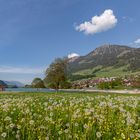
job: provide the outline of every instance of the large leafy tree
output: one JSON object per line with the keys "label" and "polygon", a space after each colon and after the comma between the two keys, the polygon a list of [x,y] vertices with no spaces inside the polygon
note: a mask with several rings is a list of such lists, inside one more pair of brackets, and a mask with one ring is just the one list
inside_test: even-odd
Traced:
{"label": "large leafy tree", "polygon": [[36,88],[45,88],[45,86],[43,80],[40,78],[36,78],[32,81],[31,86],[31,87]]}
{"label": "large leafy tree", "polygon": [[56,89],[58,92],[58,89],[67,88],[69,87],[69,83],[67,82],[68,78],[67,80],[68,70],[68,59],[66,58],[58,58],[54,60],[55,61],[50,64],[49,68],[47,68],[46,72],[46,76],[44,80],[45,83],[48,88]]}

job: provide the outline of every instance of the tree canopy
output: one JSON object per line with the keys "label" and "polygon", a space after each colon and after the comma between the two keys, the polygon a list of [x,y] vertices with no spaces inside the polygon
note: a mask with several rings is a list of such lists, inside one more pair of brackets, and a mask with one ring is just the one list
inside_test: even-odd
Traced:
{"label": "tree canopy", "polygon": [[40,78],[36,78],[32,81],[31,86],[31,87],[36,88],[45,88],[45,86],[43,80]]}
{"label": "tree canopy", "polygon": [[66,58],[58,58],[54,60],[55,61],[51,63],[49,67],[50,68],[47,68],[46,72],[46,76],[44,80],[44,81],[47,86],[47,87],[58,90],[58,89],[67,88],[69,87],[69,84],[67,80],[68,80],[67,78],[68,72],[67,74],[68,70],[68,59]]}

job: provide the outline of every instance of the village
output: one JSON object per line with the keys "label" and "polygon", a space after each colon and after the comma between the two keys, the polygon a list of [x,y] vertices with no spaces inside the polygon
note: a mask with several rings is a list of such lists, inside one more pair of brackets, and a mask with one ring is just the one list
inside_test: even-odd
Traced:
{"label": "village", "polygon": [[78,81],[73,82],[72,87],[74,89],[82,89],[86,88],[101,89],[135,89],[140,88],[140,75],[133,75],[135,76],[131,75],[133,76],[126,76],[122,78],[114,77],[97,78],[96,79],[91,78],[80,80],[76,80]]}

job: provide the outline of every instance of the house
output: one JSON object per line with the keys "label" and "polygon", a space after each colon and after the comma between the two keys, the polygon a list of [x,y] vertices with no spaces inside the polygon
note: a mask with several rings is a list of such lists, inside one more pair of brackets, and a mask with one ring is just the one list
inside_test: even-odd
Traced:
{"label": "house", "polygon": [[5,86],[1,85],[0,86],[0,91],[5,91]]}

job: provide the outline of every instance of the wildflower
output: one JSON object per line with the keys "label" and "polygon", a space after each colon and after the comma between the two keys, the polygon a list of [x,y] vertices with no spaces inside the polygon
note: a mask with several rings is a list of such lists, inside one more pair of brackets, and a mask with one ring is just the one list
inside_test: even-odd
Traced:
{"label": "wildflower", "polygon": [[69,130],[67,129],[66,129],[63,131],[67,134]]}
{"label": "wildflower", "polygon": [[20,132],[20,130],[17,130],[17,134],[21,133]]}
{"label": "wildflower", "polygon": [[13,108],[13,111],[17,110],[15,109],[17,108]]}
{"label": "wildflower", "polygon": [[139,139],[140,137],[140,133],[136,133],[136,135]]}
{"label": "wildflower", "polygon": [[59,133],[60,136],[63,132],[61,130],[57,133]]}
{"label": "wildflower", "polygon": [[7,136],[7,133],[4,132],[0,135],[4,138]]}
{"label": "wildflower", "polygon": [[98,138],[100,138],[102,136],[101,133],[102,132],[96,132],[97,139]]}
{"label": "wildflower", "polygon": [[135,137],[133,133],[131,133],[130,136],[130,138],[134,138]]}
{"label": "wildflower", "polygon": [[49,117],[45,117],[45,120],[48,121],[49,121]]}
{"label": "wildflower", "polygon": [[124,133],[121,133],[122,140],[123,139],[125,139],[125,137]]}
{"label": "wildflower", "polygon": [[122,123],[125,124],[125,120],[122,120]]}
{"label": "wildflower", "polygon": [[25,122],[25,118],[23,118],[22,117],[21,122]]}
{"label": "wildflower", "polygon": [[30,120],[29,124],[30,122],[30,125],[32,125],[34,124],[34,120]]}
{"label": "wildflower", "polygon": [[20,129],[21,129],[21,125],[17,125],[17,128]]}
{"label": "wildflower", "polygon": [[85,123],[83,127],[86,129],[88,128],[88,125],[86,124]]}
{"label": "wildflower", "polygon": [[5,119],[5,121],[11,121],[11,119],[8,115]]}
{"label": "wildflower", "polygon": [[68,123],[65,125],[68,127],[71,125]]}
{"label": "wildflower", "polygon": [[75,123],[76,128],[79,124],[77,123]]}
{"label": "wildflower", "polygon": [[27,114],[31,111],[28,109],[24,112]]}
{"label": "wildflower", "polygon": [[10,128],[13,128],[14,126],[13,122],[11,125],[10,123]]}
{"label": "wildflower", "polygon": [[18,134],[16,134],[16,138],[19,139],[20,139],[20,135]]}
{"label": "wildflower", "polygon": [[53,112],[51,112],[50,114],[51,118],[53,116]]}

